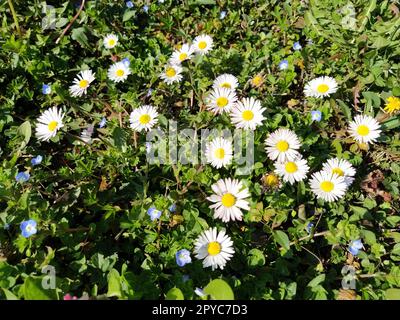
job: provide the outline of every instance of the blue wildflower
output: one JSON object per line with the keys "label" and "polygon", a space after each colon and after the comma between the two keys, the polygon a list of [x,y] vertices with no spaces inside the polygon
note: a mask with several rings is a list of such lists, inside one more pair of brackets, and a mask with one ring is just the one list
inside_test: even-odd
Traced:
{"label": "blue wildflower", "polygon": [[313,110],[312,112],[311,110],[311,118],[313,121],[317,121],[317,122],[321,121],[322,117],[322,115],[321,111],[317,110]]}
{"label": "blue wildflower", "polygon": [[32,235],[37,233],[37,224],[35,220],[26,220],[28,221],[23,221],[20,226],[22,233],[21,233],[23,237],[28,238]]}
{"label": "blue wildflower", "polygon": [[282,70],[283,70],[287,69],[289,65],[288,60],[283,60],[281,61],[280,61],[279,65],[279,69]]}
{"label": "blue wildflower", "polygon": [[144,5],[143,7],[143,11],[147,13],[149,9],[149,6],[148,5]]}
{"label": "blue wildflower", "polygon": [[206,295],[203,289],[195,287],[197,288],[193,291],[200,297],[202,297],[206,296]]}
{"label": "blue wildflower", "polygon": [[188,264],[192,262],[190,255],[190,252],[186,249],[181,249],[183,250],[179,250],[176,254],[176,262],[178,266],[182,267],[186,264]]}
{"label": "blue wildflower", "polygon": [[46,95],[50,94],[51,92],[51,86],[46,84],[43,84],[42,87],[42,93]]}
{"label": "blue wildflower", "polygon": [[149,90],[148,88],[148,91],[146,95],[146,97],[150,97],[153,91],[154,90],[150,88]]}
{"label": "blue wildflower", "polygon": [[356,256],[359,252],[359,250],[363,248],[363,245],[361,239],[358,239],[351,242],[348,249],[350,253],[354,256]]}
{"label": "blue wildflower", "polygon": [[27,172],[19,172],[16,176],[15,178],[17,182],[22,183],[27,182],[29,180],[30,176],[31,175]]}
{"label": "blue wildflower", "polygon": [[42,162],[43,158],[41,155],[37,155],[37,156],[31,159],[31,162],[32,166],[38,165]]}
{"label": "blue wildflower", "polygon": [[175,203],[174,203],[167,209],[172,213],[176,212],[177,207]]}
{"label": "blue wildflower", "polygon": [[306,225],[306,230],[308,234],[310,234],[312,230],[313,226],[314,228],[314,223],[310,222],[311,223],[308,223],[307,227]]}
{"label": "blue wildflower", "polygon": [[133,2],[132,1],[128,1],[127,0],[126,5],[128,8],[133,8],[134,6]]}
{"label": "blue wildflower", "polygon": [[297,51],[302,49],[302,47],[300,43],[299,42],[295,42],[293,45],[293,49]]}
{"label": "blue wildflower", "polygon": [[107,122],[106,118],[104,117],[103,117],[99,124],[100,129],[101,128],[105,127],[105,126]]}
{"label": "blue wildflower", "polygon": [[156,209],[155,207],[152,207],[148,209],[147,213],[150,217],[151,221],[153,221],[159,218],[160,218],[161,214],[161,211]]}
{"label": "blue wildflower", "polygon": [[219,17],[221,20],[225,18],[227,13],[226,11],[221,11],[220,13],[220,17]]}
{"label": "blue wildflower", "polygon": [[130,59],[128,58],[124,58],[122,61],[123,64],[127,67],[131,66],[130,65]]}

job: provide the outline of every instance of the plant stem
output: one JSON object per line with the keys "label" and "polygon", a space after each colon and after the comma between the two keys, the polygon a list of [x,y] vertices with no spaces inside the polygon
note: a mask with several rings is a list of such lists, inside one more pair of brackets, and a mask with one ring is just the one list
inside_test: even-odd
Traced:
{"label": "plant stem", "polygon": [[22,36],[22,34],[18,21],[17,17],[13,4],[12,0],[8,0],[9,5],[10,9],[11,12],[17,29],[19,36]]}
{"label": "plant stem", "polygon": [[[78,17],[83,9],[85,4],[86,0],[82,0],[81,6],[80,7],[77,13],[70,22],[67,26],[63,31],[61,35],[60,35],[56,41],[56,44],[58,44],[61,39],[66,33]],[[8,0],[10,1],[12,0]]]}

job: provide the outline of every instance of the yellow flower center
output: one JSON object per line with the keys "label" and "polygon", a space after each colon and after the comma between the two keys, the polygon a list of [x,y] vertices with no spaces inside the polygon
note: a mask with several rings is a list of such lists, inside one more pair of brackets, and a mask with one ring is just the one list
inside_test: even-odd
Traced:
{"label": "yellow flower center", "polygon": [[360,125],[357,129],[357,133],[361,136],[365,136],[369,134],[370,130],[369,129],[366,125]]}
{"label": "yellow flower center", "polygon": [[50,123],[49,121],[48,127],[49,131],[53,132],[57,127],[58,126],[58,122],[56,121],[51,121]]}
{"label": "yellow flower center", "polygon": [[219,148],[215,150],[214,155],[217,159],[223,159],[225,155],[225,150],[223,148]]}
{"label": "yellow flower center", "polygon": [[260,75],[255,76],[252,80],[252,84],[255,86],[256,86],[260,85],[263,79]]}
{"label": "yellow flower center", "polygon": [[283,140],[279,141],[278,141],[277,145],[276,143],[276,149],[277,147],[278,151],[283,152],[287,151],[289,149],[289,145],[288,142],[287,142]]}
{"label": "yellow flower center", "polygon": [[185,61],[183,60],[187,59],[188,56],[187,53],[180,53],[179,58],[180,61]]}
{"label": "yellow flower center", "polygon": [[264,179],[265,184],[268,186],[274,186],[278,185],[279,181],[278,177],[277,176],[273,174],[268,174],[270,175],[267,175]]}
{"label": "yellow flower center", "polygon": [[170,78],[175,76],[176,74],[176,72],[174,68],[171,67],[167,69],[166,72],[166,76]]}
{"label": "yellow flower center", "polygon": [[221,83],[221,87],[225,88],[230,89],[232,88],[231,84],[227,82],[226,82],[222,84]]}
{"label": "yellow flower center", "polygon": [[333,169],[332,172],[334,174],[336,174],[340,176],[344,176],[344,173],[342,169],[341,171],[341,169],[337,167]]}
{"label": "yellow flower center", "polygon": [[227,98],[225,97],[219,97],[218,99],[217,97],[216,103],[219,108],[221,108],[225,107],[228,103],[229,102]]}
{"label": "yellow flower center", "polygon": [[391,113],[395,112],[400,110],[400,98],[392,96],[387,99],[387,103],[384,109],[386,112]]}
{"label": "yellow flower center", "polygon": [[213,241],[215,242],[210,242],[208,245],[207,252],[208,250],[209,255],[213,256],[218,255],[221,251],[221,246],[219,242]]}
{"label": "yellow flower center", "polygon": [[245,110],[244,112],[243,110],[242,117],[245,121],[251,121],[254,117],[254,113],[250,110]]}
{"label": "yellow flower center", "polygon": [[117,43],[116,42],[114,39],[110,39],[109,42],[109,46],[113,46]]}
{"label": "yellow flower center", "polygon": [[151,119],[150,115],[146,114],[142,115],[139,118],[139,122],[143,125],[147,124],[149,123]]}
{"label": "yellow flower center", "polygon": [[285,168],[286,172],[291,173],[293,173],[297,171],[298,169],[297,165],[295,164],[297,163],[292,162],[288,162],[285,164]]}
{"label": "yellow flower center", "polygon": [[119,68],[116,72],[116,76],[118,77],[122,77],[125,73],[124,70],[120,69]]}
{"label": "yellow flower center", "polygon": [[329,86],[325,84],[320,84],[319,86],[318,84],[317,91],[320,93],[325,93],[329,90]]}
{"label": "yellow flower center", "polygon": [[89,82],[87,80],[83,79],[79,81],[79,87],[82,88],[86,88],[89,84]]}
{"label": "yellow flower center", "polygon": [[224,206],[228,208],[233,206],[236,202],[236,198],[231,193],[227,193],[222,196],[221,201],[223,205]]}
{"label": "yellow flower center", "polygon": [[331,192],[334,188],[334,184],[330,181],[325,181],[321,182],[320,186],[321,190],[323,190],[325,192]]}
{"label": "yellow flower center", "polygon": [[207,47],[207,43],[204,41],[200,41],[198,45],[199,49],[203,50],[204,49]]}

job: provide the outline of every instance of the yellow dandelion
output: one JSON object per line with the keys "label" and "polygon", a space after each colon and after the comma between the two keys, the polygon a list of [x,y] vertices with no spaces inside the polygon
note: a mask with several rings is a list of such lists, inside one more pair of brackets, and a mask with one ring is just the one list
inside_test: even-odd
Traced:
{"label": "yellow dandelion", "polygon": [[391,114],[400,111],[400,98],[392,96],[386,99],[386,105],[384,109],[385,112]]}

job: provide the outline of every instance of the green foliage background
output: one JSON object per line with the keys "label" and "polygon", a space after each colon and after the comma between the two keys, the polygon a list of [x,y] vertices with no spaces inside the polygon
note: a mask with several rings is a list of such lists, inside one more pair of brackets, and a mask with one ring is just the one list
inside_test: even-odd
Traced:
{"label": "green foliage background", "polygon": [[[93,298],[150,299],[199,299],[193,289],[206,287],[210,298],[266,299],[400,299],[399,116],[387,117],[381,110],[389,95],[400,96],[399,66],[400,44],[399,2],[395,1],[354,1],[354,14],[348,13],[348,1],[337,0],[305,1],[165,1],[165,3],[136,1],[134,9],[127,9],[124,1],[88,1],[78,19],[57,45],[56,40],[77,11],[74,1],[47,1],[56,7],[56,29],[42,29],[43,1],[13,0],[21,31],[19,35],[7,1],[0,3],[0,156],[0,297],[4,299],[61,299],[67,292],[79,296],[86,292]],[[228,117],[214,117],[207,111],[198,112],[208,89],[215,77],[226,72],[239,78],[239,96],[257,97],[267,109],[265,125],[255,132],[255,164],[251,175],[240,177],[251,192],[251,210],[245,214],[243,222],[225,224],[214,219],[205,197],[211,193],[210,185],[220,178],[235,175],[235,167],[218,171],[209,166],[149,165],[146,161],[145,135],[134,135],[129,126],[128,114],[143,103],[155,105],[163,115],[160,119],[161,127],[165,127],[168,119],[178,119],[180,128],[232,128]],[[265,191],[260,178],[274,168],[266,156],[263,142],[269,132],[286,125],[302,139],[304,157],[315,172],[327,158],[337,156],[347,159],[357,168],[356,180],[343,199],[331,204],[316,201],[307,184],[284,185],[279,191]],[[180,269],[175,262],[175,252],[183,247],[192,250],[194,239],[209,226],[225,227],[237,251],[224,270],[211,272],[192,256],[194,262]],[[208,56],[194,60],[185,66],[184,79],[180,84],[168,86],[158,78],[175,45],[190,41],[202,32],[213,36],[215,48]],[[365,151],[346,135],[347,123],[360,111],[381,119],[384,130],[378,143]],[[35,119],[50,106],[58,106],[67,112],[66,125],[52,142],[40,143],[33,135]],[[113,58],[130,58],[132,74],[125,83],[116,85],[107,80],[107,70],[112,61],[112,54],[101,45],[106,33],[115,33],[121,38]],[[305,99],[302,92],[305,82],[319,75],[330,75],[340,83],[338,92],[326,100]],[[96,72],[96,80],[85,98],[72,99],[67,89],[76,74],[85,66]],[[41,288],[42,267],[50,264],[57,269],[57,287],[54,291]],[[346,265],[356,267],[356,290],[341,290],[342,268]],[[29,218],[38,221],[38,234],[26,239],[20,235],[19,223]],[[372,192],[361,187],[370,172],[381,172],[384,176]],[[79,144],[80,131],[92,124],[96,126],[93,145]],[[365,247],[356,258],[347,252],[349,241],[362,238]],[[154,204],[164,212],[158,224],[151,222],[145,211]],[[30,171],[31,179],[25,184],[16,183],[15,176],[20,171]],[[259,73],[264,74],[264,84],[258,88],[251,87],[249,80]],[[318,123],[312,122],[309,110],[322,110],[323,120]],[[32,167],[29,160],[40,153],[45,158],[40,166]],[[51,95],[42,95],[42,83],[52,83]],[[283,58],[289,61],[289,69],[281,72],[277,66]],[[178,205],[177,214],[166,214],[172,202]],[[108,120],[107,126],[99,130],[98,123],[104,115]],[[304,46],[302,51],[293,51],[292,46],[297,40]],[[306,229],[310,221],[316,225],[309,236]],[[227,11],[227,16],[220,20],[221,9]],[[189,275],[190,279],[184,283],[182,275]],[[149,4],[148,14],[141,8]]]}

